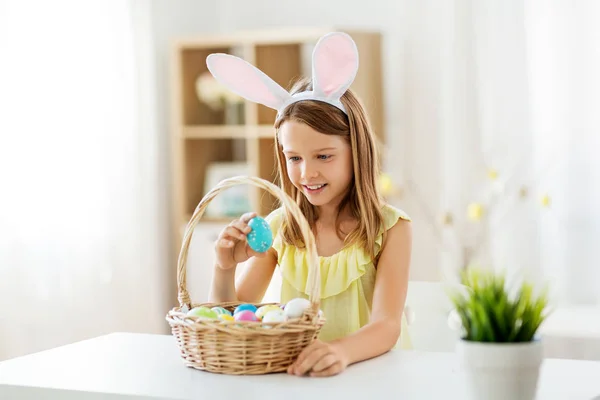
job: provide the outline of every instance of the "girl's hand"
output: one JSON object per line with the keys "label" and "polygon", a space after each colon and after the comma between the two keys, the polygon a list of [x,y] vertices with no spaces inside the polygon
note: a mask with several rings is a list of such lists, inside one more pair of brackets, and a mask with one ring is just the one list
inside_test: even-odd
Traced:
{"label": "girl's hand", "polygon": [[251,230],[247,223],[258,214],[254,213],[245,213],[240,219],[232,221],[229,225],[222,230],[215,244],[216,260],[217,265],[222,269],[229,269],[233,268],[238,264],[246,261],[253,256],[262,257],[265,253],[258,253],[251,249],[246,240],[246,236]]}
{"label": "girl's hand", "polygon": [[320,377],[336,375],[345,370],[348,364],[348,360],[342,348],[333,344],[317,340],[302,351],[295,362],[287,370],[288,374],[301,376],[307,373],[313,377]]}

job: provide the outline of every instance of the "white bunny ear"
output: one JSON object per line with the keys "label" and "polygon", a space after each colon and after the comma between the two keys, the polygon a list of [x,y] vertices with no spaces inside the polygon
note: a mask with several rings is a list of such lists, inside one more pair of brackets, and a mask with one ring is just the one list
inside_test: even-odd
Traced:
{"label": "white bunny ear", "polygon": [[211,54],[207,57],[207,66],[212,75],[221,83],[240,96],[273,109],[278,110],[290,97],[289,93],[264,73],[254,66],[242,59],[228,54],[217,53]]}
{"label": "white bunny ear", "polygon": [[312,68],[313,82],[313,90],[316,96],[330,99],[335,101],[339,99],[350,86],[355,79],[359,63],[359,57],[357,48],[355,43],[349,35],[342,32],[333,32],[322,37],[317,43],[313,52]]}

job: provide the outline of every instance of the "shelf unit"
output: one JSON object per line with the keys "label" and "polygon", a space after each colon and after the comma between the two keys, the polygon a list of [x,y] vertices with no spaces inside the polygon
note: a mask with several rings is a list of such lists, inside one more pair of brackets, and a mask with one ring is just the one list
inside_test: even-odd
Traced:
{"label": "shelf unit", "polygon": [[[381,69],[381,37],[379,32],[324,27],[320,28],[300,28],[237,32],[229,34],[215,34],[177,40],[172,46],[171,87],[172,92],[171,131],[173,155],[173,208],[172,216],[176,234],[175,243],[178,252],[182,238],[182,230],[205,193],[205,181],[207,169],[212,162],[247,162],[250,174],[275,182],[276,161],[274,151],[274,132],[273,123],[277,111],[251,102],[243,102],[243,123],[227,124],[224,112],[212,109],[197,98],[195,82],[200,74],[207,71],[206,58],[210,53],[221,52],[238,55],[259,68],[283,87],[289,89],[294,79],[302,75],[310,75],[312,49],[321,36],[332,31],[344,31],[352,36],[358,47],[360,58],[360,67],[356,78],[351,88],[360,96],[368,111],[379,140],[383,143],[383,107]],[[276,207],[276,201],[271,195],[257,188],[250,188],[250,203],[253,210],[264,216]],[[203,221],[230,221],[233,217],[203,217]]]}

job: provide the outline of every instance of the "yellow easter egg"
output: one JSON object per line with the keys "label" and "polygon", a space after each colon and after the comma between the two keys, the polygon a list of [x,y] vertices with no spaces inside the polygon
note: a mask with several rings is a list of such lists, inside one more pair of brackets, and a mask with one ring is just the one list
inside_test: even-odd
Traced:
{"label": "yellow easter egg", "polygon": [[226,314],[219,314],[218,317],[218,319],[225,321],[234,321],[234,317],[230,315]]}
{"label": "yellow easter egg", "polygon": [[274,305],[265,305],[258,308],[255,313],[256,317],[260,320],[262,320],[265,314],[273,310],[281,310],[280,306]]}

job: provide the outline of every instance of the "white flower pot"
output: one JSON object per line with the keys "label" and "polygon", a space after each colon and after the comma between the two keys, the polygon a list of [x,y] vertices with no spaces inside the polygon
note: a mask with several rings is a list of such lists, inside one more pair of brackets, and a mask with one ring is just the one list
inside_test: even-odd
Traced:
{"label": "white flower pot", "polygon": [[542,343],[538,340],[520,343],[489,343],[460,340],[457,344],[457,352],[464,376],[469,400],[531,400],[535,399],[540,368],[543,360],[543,352]]}

